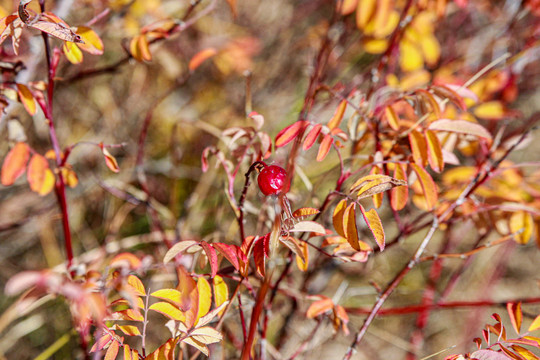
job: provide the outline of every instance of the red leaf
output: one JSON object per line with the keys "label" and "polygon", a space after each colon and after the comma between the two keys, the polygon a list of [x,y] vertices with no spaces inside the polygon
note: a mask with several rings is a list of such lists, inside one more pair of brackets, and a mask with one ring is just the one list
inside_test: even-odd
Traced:
{"label": "red leaf", "polygon": [[19,142],[9,151],[3,163],[2,169],[1,180],[2,185],[7,186],[12,185],[18,177],[20,177],[25,171],[28,160],[30,154],[30,150],[27,144],[22,142]]}
{"label": "red leaf", "polygon": [[207,256],[208,260],[210,264],[211,272],[211,277],[213,277],[217,274],[218,268],[218,259],[216,251],[211,245],[204,241],[201,241],[200,244]]}
{"label": "red leaf", "polygon": [[303,130],[308,125],[308,121],[297,121],[289,126],[281,130],[277,135],[275,141],[275,146],[278,148],[284,146],[296,138]]}
{"label": "red leaf", "polygon": [[263,277],[265,276],[265,249],[264,242],[263,238],[259,239],[258,239],[254,245],[253,249],[253,253],[256,269],[260,276]]}
{"label": "red leaf", "polygon": [[234,245],[230,245],[222,243],[213,243],[212,246],[217,250],[233,265],[236,270],[240,270],[239,261],[237,255],[238,251],[238,247]]}

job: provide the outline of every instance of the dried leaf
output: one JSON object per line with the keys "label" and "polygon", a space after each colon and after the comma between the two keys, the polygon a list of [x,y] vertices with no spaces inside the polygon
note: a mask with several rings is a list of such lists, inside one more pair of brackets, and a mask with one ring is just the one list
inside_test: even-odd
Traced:
{"label": "dried leaf", "polygon": [[192,57],[192,58],[189,63],[188,67],[190,71],[193,71],[197,69],[203,62],[217,54],[217,50],[214,48],[208,48],[200,51]]}
{"label": "dried leaf", "polygon": [[303,150],[305,151],[310,149],[317,140],[322,129],[322,125],[320,124],[315,124],[313,128],[310,130],[305,139],[303,145]]}
{"label": "dried leaf", "polygon": [[296,255],[301,257],[302,261],[305,261],[304,255],[298,241],[294,238],[290,236],[286,237],[280,238],[281,243],[282,243],[286,246]]}
{"label": "dried leaf", "polygon": [[316,160],[320,162],[321,161],[323,161],[329,152],[331,148],[334,141],[333,137],[329,134],[325,134],[327,135],[324,135],[323,139],[320,145]]}
{"label": "dried leaf", "polygon": [[37,107],[36,102],[32,93],[25,85],[17,83],[18,84],[16,84],[20,100],[26,110],[30,115],[34,115],[36,112]]}
{"label": "dried leaf", "polygon": [[209,344],[221,341],[223,338],[222,334],[217,330],[211,327],[199,327],[190,332],[190,337],[194,338],[199,341],[205,344]]}
{"label": "dried leaf", "polygon": [[286,145],[293,140],[310,124],[306,121],[296,121],[296,122],[288,126],[280,131],[277,135],[275,140],[275,144],[276,148],[282,147]]}
{"label": "dried leaf", "polygon": [[356,181],[351,188],[351,193],[358,190],[357,195],[358,199],[363,199],[386,191],[399,186],[406,186],[407,184],[405,181],[393,178],[389,176],[380,174],[373,174],[364,177]]}
{"label": "dried leaf", "polygon": [[198,248],[200,244],[196,241],[192,240],[185,240],[177,243],[170,248],[165,255],[164,260],[163,258],[163,263],[166,264],[169,262],[179,254],[185,251],[191,247],[197,245]]}
{"label": "dried leaf", "polygon": [[385,247],[385,235],[382,223],[375,209],[371,209],[366,212],[362,206],[359,206],[365,221],[373,235],[381,251],[383,251]]}
{"label": "dried leaf", "polygon": [[84,43],[80,36],[73,31],[69,27],[66,23],[59,19],[52,13],[43,13],[38,21],[27,25],[28,26],[39,30],[55,37],[62,40],[71,42],[80,43]]}
{"label": "dried leaf", "polygon": [[406,205],[408,198],[408,189],[406,173],[403,168],[402,164],[395,164],[395,167],[393,176],[395,179],[403,181],[405,185],[396,187],[391,190],[391,207],[396,211],[402,210]]}
{"label": "dried leaf", "polygon": [[334,306],[333,300],[327,297],[321,296],[323,298],[312,303],[308,309],[306,314],[307,318],[314,318],[332,309]]}
{"label": "dried leaf", "polygon": [[293,232],[311,232],[323,235],[326,233],[325,228],[321,225],[320,224],[313,221],[301,221],[297,223],[296,223],[293,228],[288,231]]}
{"label": "dried leaf", "polygon": [[427,149],[426,140],[422,134],[414,130],[409,133],[408,137],[414,162],[422,167],[424,167],[427,165],[428,161]]}
{"label": "dried leaf", "polygon": [[434,132],[430,130],[425,130],[424,133],[426,140],[427,145],[428,161],[431,167],[435,172],[440,173],[444,168],[444,163],[441,144],[438,138]]}
{"label": "dried leaf", "polygon": [[29,184],[32,191],[36,192],[40,195],[43,196],[47,194],[53,190],[55,182],[55,178],[54,175],[50,169],[47,159],[41,155],[35,153],[30,160],[28,164],[27,175],[27,179]]}
{"label": "dried leaf", "polygon": [[429,130],[444,131],[476,136],[480,137],[485,138],[491,141],[492,137],[490,133],[482,126],[479,124],[464,120],[441,119],[433,122],[429,125]]}
{"label": "dried leaf", "polygon": [[207,346],[199,341],[190,337],[187,338],[182,340],[182,342],[183,342],[194,347],[202,353],[207,356],[209,356],[209,351]]}
{"label": "dried leaf", "polygon": [[3,163],[2,168],[1,181],[2,185],[7,186],[12,185],[18,177],[19,177],[25,172],[27,163],[30,155],[30,150],[27,144],[23,142],[19,142],[9,151]]}
{"label": "dried leaf", "polygon": [[347,207],[347,201],[346,199],[342,199],[338,204],[335,209],[333,215],[333,224],[334,228],[338,234],[344,238],[346,237],[346,235],[345,230],[343,226],[344,218],[345,211]]}
{"label": "dried leaf", "polygon": [[347,100],[342,100],[336,109],[336,110],[332,118],[328,123],[328,128],[331,130],[339,127],[343,118],[343,116],[345,112],[347,104]]}
{"label": "dried leaf", "polygon": [[218,307],[208,313],[204,316],[199,319],[198,324],[199,327],[203,326],[211,322],[211,320],[219,314],[223,312],[229,301],[227,300]]}
{"label": "dried leaf", "polygon": [[432,210],[437,203],[438,197],[437,189],[435,184],[432,178],[427,171],[423,168],[417,165],[418,164],[410,163],[411,166],[418,176],[418,179],[422,187],[428,210]]}

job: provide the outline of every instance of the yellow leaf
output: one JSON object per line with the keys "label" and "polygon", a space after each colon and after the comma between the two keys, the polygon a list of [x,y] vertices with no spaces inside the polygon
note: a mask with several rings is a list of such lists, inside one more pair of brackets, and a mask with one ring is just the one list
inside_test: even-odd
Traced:
{"label": "yellow leaf", "polygon": [[83,26],[78,26],[75,31],[81,37],[84,43],[77,44],[81,49],[93,55],[102,55],[104,50],[104,46],[102,41],[100,38],[91,28]]}
{"label": "yellow leaf", "polygon": [[373,20],[373,24],[374,28],[373,35],[378,38],[386,37],[388,35],[393,32],[393,31],[399,22],[399,14],[395,11],[393,11],[393,0],[378,0],[377,3],[377,7],[375,16]]}
{"label": "yellow leaf", "polygon": [[[229,296],[228,288],[227,285],[219,275],[216,275],[213,279],[214,296],[215,304],[216,308],[220,306],[228,300]],[[218,313],[221,317],[225,309],[223,309]]]}
{"label": "yellow leaf", "polygon": [[129,345],[128,344],[124,344],[124,360],[135,360],[137,359],[133,359],[131,349]]}
{"label": "yellow leaf", "polygon": [[371,209],[366,212],[361,206],[360,208],[365,221],[373,235],[381,251],[383,251],[385,247],[385,235],[382,223],[375,209]]}
{"label": "yellow leaf", "polygon": [[536,330],[540,328],[540,315],[536,317],[531,324],[528,329],[529,332]]}
{"label": "yellow leaf", "polygon": [[142,62],[143,61],[142,54],[139,47],[139,37],[141,36],[137,36],[133,38],[130,41],[129,47],[131,55],[133,56],[133,58],[140,62]]}
{"label": "yellow leaf", "polygon": [[388,123],[392,129],[397,131],[400,127],[399,122],[399,118],[392,107],[391,106],[387,106],[386,108],[385,106],[385,117]]}
{"label": "yellow leaf", "polygon": [[197,285],[199,296],[198,312],[197,314],[196,321],[200,319],[200,318],[208,313],[211,307],[212,299],[211,287],[209,283],[203,276],[198,279]]}
{"label": "yellow leaf", "polygon": [[146,291],[144,287],[144,286],[139,278],[133,275],[129,275],[128,278],[127,282],[134,291],[138,296],[144,296],[146,295]]}
{"label": "yellow leaf", "polygon": [[82,52],[76,43],[70,42],[64,42],[62,49],[66,57],[70,63],[74,64],[78,64],[82,62],[83,60],[83,56]]}
{"label": "yellow leaf", "polygon": [[159,302],[152,304],[148,309],[153,310],[162,314],[173,320],[182,321],[183,323],[186,319],[185,313],[179,310],[178,308],[167,302]]}
{"label": "yellow leaf", "polygon": [[1,181],[2,185],[7,186],[12,185],[18,177],[22,175],[25,172],[27,163],[30,155],[30,150],[27,144],[22,142],[19,142],[9,151],[3,163],[2,168]]}
{"label": "yellow leaf", "polygon": [[422,68],[424,63],[422,54],[418,48],[414,44],[404,38],[400,43],[400,50],[399,61],[401,69],[405,72],[412,72],[418,70]]}
{"label": "yellow leaf", "polygon": [[433,131],[429,130],[425,130],[424,134],[426,139],[428,156],[428,161],[431,167],[435,172],[440,173],[444,168],[444,164],[441,145],[437,136]]}
{"label": "yellow leaf", "polygon": [[308,246],[306,242],[302,242],[298,244],[300,248],[302,255],[296,255],[296,263],[299,270],[303,272],[307,271],[309,264],[309,255]]}
{"label": "yellow leaf", "polygon": [[70,168],[62,167],[61,171],[64,181],[66,185],[72,188],[76,187],[78,183],[78,178],[75,172]]}
{"label": "yellow leaf", "polygon": [[170,289],[166,288],[168,289],[161,289],[154,292],[150,294],[151,296],[156,297],[160,299],[168,301],[177,306],[180,306],[182,302],[182,296],[181,292],[175,289]]}
{"label": "yellow leaf", "polygon": [[424,69],[420,69],[420,70],[407,74],[402,78],[399,84],[400,88],[404,91],[407,91],[428,84],[431,78],[431,73]]}
{"label": "yellow leaf", "polygon": [[129,325],[117,325],[117,328],[126,334],[132,336],[141,335],[141,334],[137,326]]}
{"label": "yellow leaf", "polygon": [[17,83],[16,85],[20,99],[23,105],[26,110],[30,115],[34,115],[36,113],[37,105],[36,107],[36,102],[32,93],[25,85]]}
{"label": "yellow leaf", "polygon": [[424,59],[429,66],[435,66],[439,60],[441,51],[439,42],[434,35],[430,34],[425,36],[421,38],[420,43]]}
{"label": "yellow leaf", "polygon": [[365,51],[371,54],[381,54],[385,52],[387,50],[388,46],[388,41],[385,39],[367,38],[362,41],[363,45]]}
{"label": "yellow leaf", "polygon": [[190,337],[204,344],[209,344],[218,342],[222,340],[223,338],[222,334],[217,330],[211,327],[201,327],[197,328],[190,332]]}
{"label": "yellow leaf", "polygon": [[375,12],[377,3],[377,0],[359,0],[358,3],[356,13],[356,21],[357,27],[361,30],[363,30]]}
{"label": "yellow leaf", "polygon": [[482,119],[499,120],[505,117],[505,110],[503,104],[499,101],[489,101],[484,103],[483,103],[476,106],[473,111],[474,115]]}
{"label": "yellow leaf", "polygon": [[437,203],[438,197],[437,189],[435,184],[432,178],[427,171],[423,168],[416,164],[412,163],[410,165],[415,172],[418,176],[419,181],[423,190],[424,196],[428,210],[432,210]]}
{"label": "yellow leaf", "polygon": [[518,211],[513,213],[510,219],[510,232],[515,233],[515,240],[520,244],[524,244],[528,243],[532,235],[534,226],[533,219],[529,212],[522,211]]}
{"label": "yellow leaf", "polygon": [[333,216],[333,224],[334,228],[339,235],[345,238],[346,236],[345,231],[343,225],[345,209],[347,208],[347,201],[348,200],[344,199],[339,202],[334,211]]}
{"label": "yellow leaf", "polygon": [[43,196],[51,192],[54,187],[55,181],[54,175],[50,169],[46,158],[38,154],[34,154],[28,164],[27,175],[27,179],[29,183],[31,190],[38,193],[39,195]]}

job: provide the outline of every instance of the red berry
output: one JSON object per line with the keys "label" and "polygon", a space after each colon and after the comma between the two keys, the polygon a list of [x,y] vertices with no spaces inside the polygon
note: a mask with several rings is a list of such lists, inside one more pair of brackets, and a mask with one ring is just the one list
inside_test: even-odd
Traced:
{"label": "red berry", "polygon": [[261,191],[265,196],[272,195],[277,195],[281,193],[287,193],[290,187],[290,182],[288,178],[287,172],[279,166],[275,165],[271,165],[266,167],[258,174],[258,184]]}

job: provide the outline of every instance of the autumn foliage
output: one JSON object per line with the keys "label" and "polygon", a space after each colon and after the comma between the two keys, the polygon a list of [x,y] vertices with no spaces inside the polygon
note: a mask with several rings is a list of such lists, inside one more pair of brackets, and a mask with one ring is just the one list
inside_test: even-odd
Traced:
{"label": "autumn foliage", "polygon": [[540,30],[540,6],[538,1],[431,0],[390,0],[238,1],[234,0],[72,1],[23,0],[0,2],[0,126],[1,272],[0,358],[21,359],[331,359],[540,359],[540,291],[537,280],[540,242],[540,148],[537,143]]}

